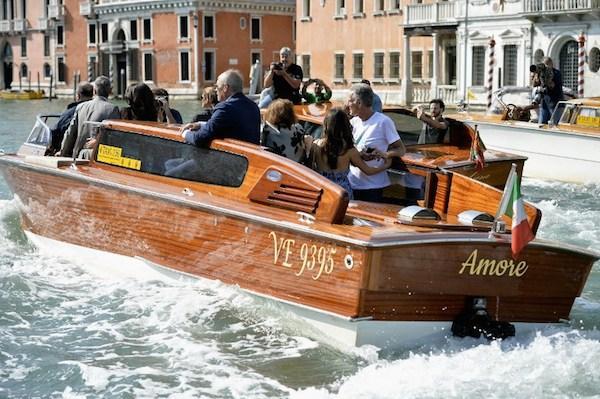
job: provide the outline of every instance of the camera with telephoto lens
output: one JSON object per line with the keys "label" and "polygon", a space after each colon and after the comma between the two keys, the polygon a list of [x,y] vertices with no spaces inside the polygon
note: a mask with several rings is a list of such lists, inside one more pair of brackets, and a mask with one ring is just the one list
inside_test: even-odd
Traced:
{"label": "camera with telephoto lens", "polygon": [[283,70],[283,64],[280,62],[273,62],[271,65],[273,70]]}
{"label": "camera with telephoto lens", "polygon": [[549,67],[543,63],[538,63],[536,64],[532,64],[529,69],[531,73],[536,74],[539,79],[542,92],[546,91],[548,87],[553,87],[553,70]]}

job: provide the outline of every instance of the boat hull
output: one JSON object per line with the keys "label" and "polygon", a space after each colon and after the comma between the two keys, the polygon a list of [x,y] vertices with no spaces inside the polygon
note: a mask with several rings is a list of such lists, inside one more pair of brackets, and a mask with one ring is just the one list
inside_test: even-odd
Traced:
{"label": "boat hull", "polygon": [[19,92],[7,91],[0,91],[0,99],[11,100],[35,100],[44,98],[44,93],[40,91],[23,91]]}
{"label": "boat hull", "polygon": [[473,121],[468,119],[464,121],[478,127],[481,137],[488,147],[499,150],[514,153],[528,157],[527,164],[523,171],[524,176],[536,178],[555,180],[577,183],[600,183],[600,135],[564,131],[554,127],[541,126],[533,123],[512,121],[496,122]]}
{"label": "boat hull", "polygon": [[394,330],[397,322],[422,323],[427,330],[432,326],[447,326],[463,312],[473,297],[486,298],[490,315],[495,320],[515,322],[553,323],[568,318],[574,299],[581,293],[595,256],[542,243],[529,244],[516,262],[511,260],[510,243],[506,237],[488,238],[487,233],[465,232],[449,233],[395,234],[377,241],[361,239],[347,233],[349,226],[331,227],[330,231],[239,213],[231,209],[215,207],[132,184],[125,185],[81,175],[75,170],[46,168],[0,157],[4,177],[15,194],[24,230],[37,236],[77,246],[137,259],[191,276],[219,280],[264,297],[274,298],[295,308],[308,309],[310,314],[324,314],[313,324],[345,329],[349,335],[343,340],[369,344],[375,338],[362,338],[358,323],[367,320]]}
{"label": "boat hull", "polygon": [[[246,289],[241,290],[255,297],[257,301],[266,300],[269,307],[276,306],[283,312],[290,312],[292,317],[299,317],[307,326],[302,329],[303,334],[344,350],[364,345],[371,345],[381,348],[391,349],[406,348],[422,345],[432,345],[451,336],[452,321],[404,321],[374,320],[368,317],[362,318],[354,318],[344,317],[333,313],[268,296]],[[179,281],[183,279],[192,281],[202,277],[174,271],[173,269],[152,263],[142,258],[135,258],[98,250],[54,240],[26,231],[26,236],[43,253],[74,259],[89,272],[103,279],[114,279],[133,278],[146,281]],[[551,323],[524,323],[517,322],[514,327],[520,336],[545,327]],[[288,319],[288,323],[295,328],[299,326]],[[567,325],[562,320],[557,326]]]}

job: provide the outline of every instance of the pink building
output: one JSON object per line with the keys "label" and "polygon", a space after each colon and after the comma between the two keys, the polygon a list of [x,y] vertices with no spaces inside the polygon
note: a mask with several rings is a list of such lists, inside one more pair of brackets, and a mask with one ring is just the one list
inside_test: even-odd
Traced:
{"label": "pink building", "polygon": [[70,95],[73,91],[73,83],[77,80],[92,80],[100,74],[108,76],[113,80],[115,94],[123,93],[128,84],[141,81],[168,89],[172,95],[195,97],[202,87],[214,83],[219,73],[229,68],[239,69],[246,78],[246,86],[251,65],[257,60],[266,66],[274,58],[282,46],[295,47],[294,28],[295,0],[238,0],[226,1],[170,0],[155,1],[107,0],[92,1],[88,0],[0,0],[0,62],[3,66],[0,72],[0,88],[18,88],[19,70],[25,82],[30,74],[36,87],[36,73],[40,72],[41,86],[47,88],[52,73],[57,94]]}

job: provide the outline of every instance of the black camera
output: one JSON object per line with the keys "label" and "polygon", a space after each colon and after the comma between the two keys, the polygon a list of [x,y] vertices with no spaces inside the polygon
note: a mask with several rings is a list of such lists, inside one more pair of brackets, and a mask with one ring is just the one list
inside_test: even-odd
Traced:
{"label": "black camera", "polygon": [[274,62],[270,65],[272,65],[272,69],[277,70],[283,70],[283,64],[280,62]]}
{"label": "black camera", "polygon": [[533,64],[529,67],[530,72],[537,75],[541,85],[543,89],[544,88],[552,85],[553,77],[553,73],[552,68],[548,67],[543,63],[536,63],[538,64]]}

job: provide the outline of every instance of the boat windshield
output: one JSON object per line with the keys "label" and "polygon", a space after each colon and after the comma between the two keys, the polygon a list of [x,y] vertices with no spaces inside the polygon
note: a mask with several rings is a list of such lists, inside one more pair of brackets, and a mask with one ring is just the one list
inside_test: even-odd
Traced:
{"label": "boat windshield", "polygon": [[396,129],[402,140],[405,145],[413,145],[418,144],[418,140],[423,128],[423,122],[414,115],[412,113],[387,110],[383,113],[392,119],[396,127]]}
{"label": "boat windshield", "polygon": [[248,160],[244,156],[214,149],[197,147],[193,145],[158,137],[130,133],[110,129],[106,129],[99,135],[99,144],[96,158],[96,162],[108,164],[152,174],[163,176],[229,187],[238,187],[243,183],[248,167]]}
{"label": "boat windshield", "polygon": [[559,123],[564,124],[570,124],[574,122],[572,120],[575,114],[576,105],[574,104],[564,103],[564,110],[560,120]]}
{"label": "boat windshield", "polygon": [[48,119],[53,118],[59,118],[60,115],[36,115],[36,121],[25,143],[41,145],[46,147],[50,145],[51,139],[51,130],[48,124]]}

